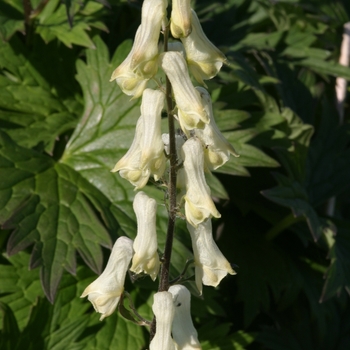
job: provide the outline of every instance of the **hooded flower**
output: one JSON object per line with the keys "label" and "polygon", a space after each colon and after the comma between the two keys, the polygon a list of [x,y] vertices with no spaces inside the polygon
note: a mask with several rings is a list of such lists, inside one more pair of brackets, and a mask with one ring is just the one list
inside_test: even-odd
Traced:
{"label": "hooded flower", "polygon": [[141,34],[142,29],[140,25],[136,33],[133,47],[124,61],[116,68],[112,74],[110,81],[116,80],[117,83],[123,92],[127,95],[132,96],[136,98],[140,97],[145,88],[150,77],[149,75],[145,76],[135,69],[132,69],[131,66],[132,58],[136,49],[139,45]]}
{"label": "hooded flower", "polygon": [[190,71],[198,82],[205,85],[203,80],[207,80],[212,78],[217,75],[226,59],[225,55],[216,47],[208,39],[203,31],[196,13],[192,10],[191,20],[192,24],[192,33],[186,37],[182,37],[181,40],[184,46]]}
{"label": "hooded flower", "polygon": [[188,223],[195,227],[205,220],[213,216],[217,218],[221,217],[220,213],[217,210],[211,198],[211,194],[210,189],[206,183],[204,175],[204,158],[203,149],[200,140],[196,138],[191,138],[186,141],[182,148],[182,156],[184,160],[184,167],[186,186],[186,195],[184,196],[185,202],[185,213]]}
{"label": "hooded flower", "polygon": [[178,110],[178,116],[181,127],[190,130],[197,128],[203,128],[205,124],[209,123],[209,118],[202,104],[200,96],[198,92],[194,87],[190,79],[187,68],[187,65],[183,56],[180,52],[171,51],[160,54],[160,63],[162,68],[171,82],[174,93],[174,96]]}
{"label": "hooded flower", "polygon": [[157,321],[156,326],[156,331],[155,335],[150,344],[150,350],[176,350],[174,342],[171,335],[172,324],[175,312],[173,302],[173,298],[171,293],[164,291],[163,292],[159,292],[154,295],[154,301],[152,309]]}
{"label": "hooded flower", "polygon": [[172,332],[173,338],[176,343],[177,350],[200,350],[201,348],[198,338],[197,332],[193,325],[191,317],[190,303],[191,295],[187,288],[182,285],[173,285],[168,290],[173,296],[173,301],[175,312],[175,314],[172,326]]}
{"label": "hooded flower", "polygon": [[191,32],[191,13],[190,0],[172,0],[172,6],[171,19],[170,26],[171,32],[174,38],[180,38],[187,37]]}
{"label": "hooded flower", "polygon": [[233,275],[237,273],[232,268],[230,264],[226,259],[217,246],[212,236],[212,227],[211,220],[209,219],[200,224],[195,228],[187,223],[187,227],[190,233],[191,237],[195,263],[195,277],[196,285],[201,295],[202,293],[202,282],[204,285],[216,287],[227,274]]}
{"label": "hooded flower", "polygon": [[215,122],[212,107],[211,99],[209,94],[207,90],[201,87],[195,87],[200,94],[203,105],[208,114],[210,118],[209,124],[205,125],[204,129],[196,129],[195,134],[205,145],[205,149],[204,153],[205,157],[205,162],[210,170],[216,169],[224,164],[229,160],[230,154],[234,155],[235,157],[239,157],[232,146],[225,138],[219,130]]}
{"label": "hooded flower", "polygon": [[116,69],[112,74],[111,81],[115,80],[125,94],[138,98],[146,87],[148,80],[156,74],[158,69],[158,44],[161,26],[165,19],[165,16],[167,4],[167,0],[145,0],[142,7],[142,15],[141,24],[136,33],[134,43],[132,49],[126,59]]}
{"label": "hooded flower", "polygon": [[137,235],[134,241],[133,247],[135,252],[130,270],[137,274],[144,272],[150,275],[153,280],[156,279],[159,269],[159,257],[157,251],[156,218],[156,209],[157,205],[155,200],[149,197],[142,191],[136,194],[133,204],[133,206],[137,219]]}
{"label": "hooded flower", "polygon": [[134,139],[130,148],[126,154],[119,160],[111,172],[119,171],[120,176],[128,180],[136,189],[140,189],[146,185],[151,173],[157,181],[163,175],[166,164],[166,159],[163,151],[164,147],[161,134],[161,114],[164,104],[164,94],[160,91],[150,89],[146,89],[143,94],[141,109],[141,116],[137,123]]}
{"label": "hooded flower", "polygon": [[120,237],[115,243],[106,267],[102,274],[86,288],[81,296],[81,298],[88,296],[89,301],[93,304],[95,311],[102,314],[99,320],[102,320],[113,313],[117,306],[122,293],[123,293],[126,273],[133,255],[133,241],[126,237]]}
{"label": "hooded flower", "polygon": [[141,114],[143,118],[143,133],[140,144],[141,152],[140,167],[143,169],[148,168],[153,175],[156,181],[163,175],[166,165],[166,158],[164,154],[164,146],[161,131],[161,113],[164,106],[164,100],[165,96],[164,93],[158,90],[146,89],[143,94],[141,108]]}

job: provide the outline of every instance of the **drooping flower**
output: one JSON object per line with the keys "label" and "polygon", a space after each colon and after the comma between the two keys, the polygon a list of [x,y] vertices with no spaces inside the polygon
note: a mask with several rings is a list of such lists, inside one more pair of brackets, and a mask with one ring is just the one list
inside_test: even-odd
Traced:
{"label": "drooping flower", "polygon": [[150,350],[176,350],[174,342],[171,335],[172,324],[175,312],[173,302],[173,298],[171,293],[164,291],[163,292],[159,292],[154,295],[154,301],[152,307],[153,312],[156,318],[156,331],[155,335],[150,344]]}
{"label": "drooping flower", "polygon": [[198,335],[196,330],[194,327],[191,316],[190,304],[191,294],[185,286],[181,285],[173,285],[168,290],[173,296],[173,301],[175,312],[174,318],[172,326],[172,333],[174,341],[175,341],[177,350],[200,350],[201,348],[200,344],[198,340]]}
{"label": "drooping flower", "polygon": [[114,71],[111,76],[110,81],[116,80],[116,82],[124,93],[129,96],[133,96],[133,98],[137,98],[141,96],[143,92],[146,87],[147,83],[151,76],[149,75],[145,76],[135,69],[132,69],[131,66],[132,58],[136,49],[139,45],[141,34],[142,29],[140,25],[136,33],[133,47],[126,58]]}
{"label": "drooping flower", "polygon": [[195,227],[188,224],[186,225],[190,233],[191,237],[195,263],[195,277],[196,285],[201,295],[202,293],[202,282],[204,285],[216,287],[227,274],[233,275],[237,273],[232,268],[230,264],[219,249],[213,239],[212,232],[212,227],[211,220],[209,219]]}
{"label": "drooping flower", "polygon": [[239,157],[232,145],[227,141],[218,128],[215,122],[210,95],[207,90],[201,87],[195,87],[200,94],[202,102],[210,118],[210,123],[205,125],[204,129],[195,129],[195,135],[204,143],[205,147],[204,156],[205,154],[205,162],[210,170],[217,169],[228,161],[231,153],[234,157]]}
{"label": "drooping flower", "polygon": [[192,10],[191,14],[192,32],[186,37],[182,37],[181,40],[184,46],[186,53],[187,61],[190,71],[198,82],[205,85],[204,81],[212,78],[217,75],[226,59],[225,55],[214,45],[208,39],[202,29],[200,22],[194,10]]}
{"label": "drooping flower", "polygon": [[151,173],[156,181],[163,175],[166,165],[166,158],[164,154],[164,146],[161,131],[161,113],[164,106],[164,99],[165,97],[164,93],[158,90],[146,89],[143,94],[141,108],[141,114],[143,118],[143,132],[140,144],[141,150],[140,168],[149,168]]}
{"label": "drooping flower", "polygon": [[203,105],[202,105],[200,96],[198,92],[194,87],[190,79],[187,68],[187,65],[183,56],[180,52],[172,51],[171,51],[160,54],[160,64],[170,81],[174,92],[174,96],[178,110],[178,116],[181,127],[190,130],[197,128],[203,128],[205,124],[209,123],[209,117],[206,112]]}
{"label": "drooping flower", "polygon": [[137,189],[144,187],[147,183],[150,175],[153,175],[156,181],[163,175],[166,164],[166,158],[163,151],[164,147],[161,134],[161,114],[164,104],[164,94],[159,90],[146,89],[143,94],[141,108],[141,115],[137,123],[134,139],[130,148],[126,154],[120,159],[112,170],[112,172],[119,171],[120,176],[128,180]]}
{"label": "drooping flower", "polygon": [[174,38],[180,38],[187,37],[191,32],[191,15],[190,0],[172,0],[172,6],[171,19],[170,26],[171,32]]}
{"label": "drooping flower", "polygon": [[167,0],[144,0],[142,7],[141,24],[142,29],[140,33],[140,37],[132,56],[131,61],[131,68],[133,69],[138,68],[143,75],[151,77],[156,73],[157,67],[158,44],[161,27],[165,20],[167,4]]}
{"label": "drooping flower", "polygon": [[210,189],[206,183],[204,175],[204,156],[201,141],[197,138],[189,138],[184,144],[182,148],[182,156],[184,160],[184,169],[186,185],[186,195],[184,196],[185,202],[185,213],[188,223],[195,227],[205,220],[213,216],[217,218],[221,217],[220,213],[217,210],[211,198],[211,193]]}
{"label": "drooping flower", "polygon": [[167,0],[145,0],[142,7],[142,13],[141,24],[136,33],[134,43],[132,49],[126,59],[116,68],[111,77],[111,81],[115,80],[125,94],[138,98],[146,87],[148,80],[156,74],[158,69],[158,44],[161,26],[165,19]]}
{"label": "drooping flower", "polygon": [[124,289],[124,285],[126,273],[133,255],[133,241],[126,237],[120,237],[115,243],[106,267],[102,274],[86,288],[81,296],[81,298],[88,296],[88,300],[93,304],[95,311],[102,314],[99,320],[102,320],[113,313],[117,306]]}
{"label": "drooping flower", "polygon": [[135,186],[135,189],[140,189],[146,185],[150,176],[150,169],[141,169],[139,166],[141,157],[141,153],[140,142],[142,137],[143,121],[142,115],[138,120],[136,126],[134,138],[132,143],[129,149],[125,155],[119,160],[115,166],[111,171],[115,172],[119,171],[120,176],[128,180],[131,184]]}
{"label": "drooping flower", "polygon": [[157,204],[155,200],[149,197],[142,191],[137,193],[134,199],[133,206],[137,219],[137,235],[134,241],[133,247],[135,252],[130,270],[137,274],[144,272],[150,275],[153,280],[156,279],[160,266],[158,253],[157,252],[158,244],[157,246],[156,223],[156,210]]}

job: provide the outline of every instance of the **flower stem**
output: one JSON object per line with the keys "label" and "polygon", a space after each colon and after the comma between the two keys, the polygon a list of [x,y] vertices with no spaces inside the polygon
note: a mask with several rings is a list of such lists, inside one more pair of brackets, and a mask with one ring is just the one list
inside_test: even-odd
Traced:
{"label": "flower stem", "polygon": [[[175,140],[175,130],[173,110],[172,89],[169,79],[166,76],[166,98],[168,122],[169,140],[170,152],[169,150],[170,171],[169,175],[168,192],[169,203],[168,216],[168,223],[165,247],[162,259],[162,263],[160,275],[160,281],[158,291],[167,291],[169,288],[169,276],[171,256],[175,229],[176,213],[176,188],[177,166],[177,160]],[[164,51],[168,51],[168,44],[169,26],[167,26],[164,32]],[[156,321],[154,317],[150,331],[150,340],[152,340],[154,336],[156,328]]]}

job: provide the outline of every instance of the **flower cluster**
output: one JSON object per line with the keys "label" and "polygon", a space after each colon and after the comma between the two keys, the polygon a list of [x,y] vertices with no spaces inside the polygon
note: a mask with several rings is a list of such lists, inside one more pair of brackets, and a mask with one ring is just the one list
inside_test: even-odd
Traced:
{"label": "flower cluster", "polygon": [[[179,209],[183,206],[193,248],[196,286],[201,295],[203,285],[216,287],[227,274],[235,274],[230,264],[220,251],[213,239],[211,218],[221,218],[211,196],[211,192],[206,182],[204,172],[214,170],[226,163],[231,155],[238,157],[233,147],[220,132],[215,121],[209,92],[202,86],[194,87],[191,76],[200,84],[206,86],[204,81],[212,78],[218,73],[226,59],[223,53],[211,43],[205,35],[195,12],[191,9],[189,0],[173,0],[170,22],[166,19],[167,0],[143,0],[141,24],[136,32],[134,44],[128,56],[113,72],[111,80],[115,80],[124,93],[135,98],[142,96],[140,115],[136,125],[135,135],[129,150],[117,163],[112,171],[117,172],[138,190],[144,188],[151,176],[157,181],[161,180],[164,185],[168,182],[165,178],[168,158],[170,154],[169,142],[170,136],[175,138],[177,157],[177,201]],[[109,261],[102,275],[86,288],[81,297],[88,296],[96,311],[102,314],[101,319],[111,314],[116,308],[123,293],[125,276],[128,270],[136,274],[143,273],[148,274],[154,280],[158,277],[160,265],[158,251],[156,227],[157,202],[141,191],[136,194],[133,205],[137,220],[137,234],[134,241],[124,237],[119,238],[114,245]],[[173,285],[166,291],[159,292],[154,295],[153,311],[157,322],[156,333],[150,344],[150,350],[187,349],[201,349],[190,315],[190,293],[183,285]],[[159,69],[163,70],[171,84],[175,106],[174,112],[181,134],[175,135],[161,134],[161,116],[165,100],[164,87],[158,85],[157,90],[146,87],[155,77]],[[159,38],[161,31],[167,31],[169,26],[174,41],[168,44],[168,50],[162,53],[159,49]]]}

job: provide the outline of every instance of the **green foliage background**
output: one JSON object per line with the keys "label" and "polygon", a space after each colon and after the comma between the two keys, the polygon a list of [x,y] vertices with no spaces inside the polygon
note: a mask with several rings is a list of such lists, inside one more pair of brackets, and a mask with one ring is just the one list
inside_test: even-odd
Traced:
{"label": "green foliage background", "polygon": [[[198,298],[192,284],[192,314],[204,350],[255,349],[291,350],[308,349],[350,349],[350,216],[349,203],[350,187],[349,108],[345,103],[345,120],[341,126],[335,104],[335,77],[340,76],[350,79],[350,69],[337,64],[344,25],[350,18],[350,6],[347,1],[319,0],[198,0],[193,3],[207,35],[229,58],[230,65],[208,84],[213,98],[217,124],[242,157],[232,159],[214,175],[207,177],[222,218],[214,223],[216,242],[229,261],[239,266],[237,276],[226,278],[217,289],[205,288],[203,298]],[[148,331],[115,314],[101,322],[88,301],[79,298],[83,290],[102,270],[113,242],[119,235],[136,236],[136,222],[132,207],[134,193],[130,184],[109,171],[130,146],[139,112],[139,101],[130,101],[109,78],[115,67],[126,57],[140,19],[141,1],[39,0],[26,1],[32,7],[25,11],[22,0],[2,0],[0,5],[0,246],[3,253],[0,258],[0,349],[100,350],[117,349],[130,350],[147,349]],[[126,285],[141,315],[151,318],[152,295],[158,285],[145,278]],[[190,239],[179,219],[174,249],[172,273],[175,278],[191,255]],[[161,250],[165,239],[166,213],[162,191],[151,185],[145,190],[159,201],[157,228]],[[335,211],[328,211],[330,199],[336,197]]]}

